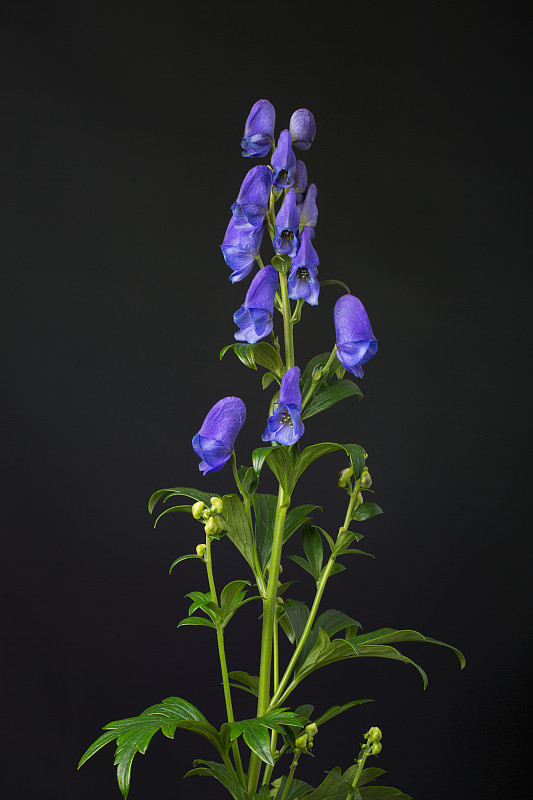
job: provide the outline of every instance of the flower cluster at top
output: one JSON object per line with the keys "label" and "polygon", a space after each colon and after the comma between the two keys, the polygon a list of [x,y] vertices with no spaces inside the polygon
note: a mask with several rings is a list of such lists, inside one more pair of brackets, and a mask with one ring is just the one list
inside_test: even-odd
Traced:
{"label": "flower cluster at top", "polygon": [[[281,131],[275,141],[275,109],[267,99],[261,99],[254,104],[247,118],[241,143],[242,155],[247,158],[269,158],[269,164],[254,165],[246,174],[231,209],[232,214],[221,247],[224,259],[231,270],[230,281],[235,284],[245,279],[256,268],[242,304],[233,317],[237,330],[234,335],[237,341],[253,345],[273,332],[275,307],[283,314],[285,335],[292,334],[293,319],[289,300],[297,301],[298,317],[304,302],[314,307],[318,304],[320,289],[318,274],[319,258],[313,244],[318,216],[316,184],[309,182],[305,163],[296,157],[294,150],[308,150],[317,134],[313,113],[304,108],[296,110],[291,116],[288,127]],[[377,345],[367,314],[360,300],[349,293],[337,300],[334,311],[336,342],[333,353],[344,369],[359,377],[363,376],[362,365],[376,353]],[[245,420],[246,409],[240,398],[228,397],[222,399],[211,409],[193,443],[194,450],[201,458],[200,469],[205,473],[219,471],[232,455],[235,439]],[[290,447],[304,434],[304,426],[300,418],[306,400],[302,401],[300,386],[300,369],[288,355],[286,338],[286,364],[273,414],[269,416],[262,440]],[[264,265],[260,253],[265,229],[269,232],[274,254],[269,264]]]}

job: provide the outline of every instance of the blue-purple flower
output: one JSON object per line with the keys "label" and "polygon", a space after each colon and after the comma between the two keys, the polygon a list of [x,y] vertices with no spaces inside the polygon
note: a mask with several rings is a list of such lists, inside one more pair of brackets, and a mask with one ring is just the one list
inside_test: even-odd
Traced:
{"label": "blue-purple flower", "polygon": [[278,190],[280,190],[291,187],[294,183],[295,179],[296,158],[293,152],[291,135],[289,130],[283,130],[279,136],[277,146],[271,158],[271,164],[273,168],[272,179],[273,186]]}
{"label": "blue-purple flower", "polygon": [[287,446],[294,444],[304,434],[304,426],[300,418],[302,407],[302,400],[299,386],[300,370],[297,366],[293,366],[283,375],[275,414],[268,419],[266,429],[262,437],[262,441],[274,441]]}
{"label": "blue-purple flower", "polygon": [[243,306],[232,316],[239,329],[234,335],[235,339],[253,344],[270,333],[273,327],[273,310],[274,300],[279,280],[278,274],[273,266],[267,265],[258,271],[251,282]]}
{"label": "blue-purple flower", "polygon": [[310,228],[306,227],[302,230],[300,246],[296,255],[292,261],[291,270],[288,279],[288,296],[292,299],[303,299],[311,305],[317,305],[320,288],[319,282],[317,279],[317,268],[319,264],[319,258],[311,242],[311,237]]}
{"label": "blue-purple flower", "polygon": [[269,151],[272,145],[274,132],[275,120],[275,110],[271,103],[265,99],[261,99],[254,104],[249,114],[245,124],[244,137],[241,141],[242,153],[243,157],[264,157]]}
{"label": "blue-purple flower", "polygon": [[307,175],[307,170],[305,164],[301,159],[297,159],[294,171],[294,182],[293,186],[296,196],[296,204],[298,205],[302,202],[304,198],[308,180]]}
{"label": "blue-purple flower", "polygon": [[364,373],[362,365],[374,356],[378,348],[377,342],[373,334],[369,319],[364,307],[360,300],[354,296],[347,294],[339,298],[334,309],[334,319],[337,342],[337,356],[342,365],[350,372],[359,377],[363,377]]}
{"label": "blue-purple flower", "polygon": [[290,256],[291,258],[295,256],[299,245],[299,232],[300,218],[296,205],[294,188],[292,188],[287,192],[282,205],[276,217],[275,231],[272,243],[277,254]]}
{"label": "blue-purple flower", "polygon": [[298,206],[298,210],[300,218],[300,232],[305,227],[310,228],[312,239],[314,236],[314,227],[316,226],[318,217],[318,210],[316,201],[317,195],[317,190],[316,185],[313,183],[308,186],[302,202]]}
{"label": "blue-purple flower", "polygon": [[259,165],[249,170],[241,185],[238,196],[231,209],[239,225],[249,224],[256,228],[261,226],[267,213],[271,187],[271,169],[265,165]]}
{"label": "blue-purple flower", "polygon": [[231,396],[219,400],[208,413],[199,431],[192,440],[192,446],[194,450],[201,459],[199,468],[204,474],[219,471],[229,459],[233,450],[236,437],[243,425],[246,417],[246,409],[243,401],[237,397]]}
{"label": "blue-purple flower", "polygon": [[232,283],[238,282],[248,275],[252,269],[259,252],[264,230],[264,224],[257,228],[247,224],[243,225],[238,223],[236,217],[232,216],[228,225],[221,248],[226,263],[233,271],[229,278]]}
{"label": "blue-purple flower", "polygon": [[297,110],[292,114],[289,127],[293,142],[293,146],[298,149],[307,150],[311,145],[314,139],[316,132],[316,124],[313,115],[308,109],[303,108]]}

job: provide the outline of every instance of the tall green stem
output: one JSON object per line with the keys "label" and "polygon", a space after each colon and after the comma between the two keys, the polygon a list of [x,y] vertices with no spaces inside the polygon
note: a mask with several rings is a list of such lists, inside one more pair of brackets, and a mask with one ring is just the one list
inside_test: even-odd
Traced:
{"label": "tall green stem", "polygon": [[[234,717],[225,651],[222,621],[219,619],[216,623],[217,640],[226,709],[227,719],[229,723],[234,722]],[[205,556],[210,593],[213,602],[218,606],[218,599],[214,579],[211,554],[211,538],[206,535],[206,549]],[[240,753],[237,740],[233,740],[232,747],[235,761],[237,776],[241,785],[246,786],[246,780],[244,774]]]}
{"label": "tall green stem", "polygon": [[[272,550],[270,562],[267,590],[263,608],[263,621],[257,714],[258,717],[263,715],[269,707],[274,630],[276,619],[277,594],[284,525],[287,511],[291,499],[286,494],[280,485],[274,525]],[[261,762],[257,754],[252,754],[248,774],[248,789],[250,793],[256,790]]]}
{"label": "tall green stem", "polygon": [[287,370],[294,366],[293,323],[291,317],[290,301],[288,296],[287,281],[287,275],[280,275],[280,282],[282,305],[282,309],[284,325],[285,355],[286,367]]}

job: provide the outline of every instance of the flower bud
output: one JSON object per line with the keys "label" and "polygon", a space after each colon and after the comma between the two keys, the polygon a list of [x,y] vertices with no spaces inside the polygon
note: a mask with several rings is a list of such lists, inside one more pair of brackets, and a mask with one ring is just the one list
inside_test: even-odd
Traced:
{"label": "flower bud", "polygon": [[357,492],[356,498],[356,502],[360,505],[364,502],[361,492]]}
{"label": "flower bud", "polygon": [[303,751],[307,749],[308,738],[308,734],[304,734],[298,738],[295,743],[296,748]]}
{"label": "flower bud", "polygon": [[217,532],[218,528],[218,527],[214,518],[210,517],[205,525],[205,531],[207,536],[211,536],[215,534]]}
{"label": "flower bud", "polygon": [[315,736],[318,731],[318,726],[314,723],[309,723],[305,728],[305,730],[309,735],[311,737]]}
{"label": "flower bud", "polygon": [[206,543],[202,543],[196,546],[196,553],[199,557],[203,558],[205,556],[206,548]]}
{"label": "flower bud", "polygon": [[212,497],[210,501],[211,503],[212,508],[218,513],[222,513],[223,509],[223,502],[222,498],[216,497]]}
{"label": "flower bud", "polygon": [[339,487],[344,488],[347,484],[351,477],[353,476],[354,472],[352,467],[344,469],[339,473],[338,482]]}
{"label": "flower bud", "polygon": [[382,749],[382,744],[379,742],[375,742],[372,746],[372,752],[371,750],[372,755],[376,755],[380,753]]}
{"label": "flower bud", "polygon": [[365,467],[362,474],[361,479],[361,486],[363,489],[367,489],[371,487],[372,483],[372,479],[366,467]]}
{"label": "flower bud", "polygon": [[200,518],[205,507],[205,503],[202,501],[197,501],[192,507],[192,514],[194,518],[198,520]]}
{"label": "flower bud", "polygon": [[369,731],[369,738],[370,738],[372,742],[379,742],[382,738],[382,734],[381,730],[377,727],[372,727]]}

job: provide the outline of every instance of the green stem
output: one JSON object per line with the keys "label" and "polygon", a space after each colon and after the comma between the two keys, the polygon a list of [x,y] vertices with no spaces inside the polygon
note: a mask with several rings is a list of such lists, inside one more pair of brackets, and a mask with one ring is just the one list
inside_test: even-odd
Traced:
{"label": "green stem", "polygon": [[335,560],[332,555],[328,561],[321,578],[317,586],[317,590],[309,616],[297,646],[274,695],[271,700],[270,707],[274,707],[280,700],[288,683],[293,669],[302,651],[309,634],[312,628],[326,584]]}
{"label": "green stem", "polygon": [[[363,755],[358,762],[358,769],[351,787],[355,790],[357,787],[357,783],[361,774],[363,768],[367,758],[370,753],[369,748],[365,748]],[[346,797],[346,800],[350,800],[350,799],[356,792],[349,791]]]}
{"label": "green stem", "polygon": [[249,495],[244,492],[242,484],[238,476],[236,457],[234,449],[231,456],[232,468],[235,482],[243,499],[245,507],[247,519],[252,538],[254,542],[253,554],[254,562],[253,571],[261,596],[264,598],[266,594],[266,588],[259,562],[255,545],[255,540],[253,523],[251,513],[251,500]]}
{"label": "green stem", "polygon": [[282,309],[284,325],[285,353],[286,368],[287,370],[294,366],[293,323],[291,317],[291,312],[290,301],[288,296],[287,281],[287,275],[280,275],[280,282],[282,305]]}
{"label": "green stem", "polygon": [[[276,619],[277,593],[285,518],[290,501],[290,496],[286,496],[281,485],[279,489],[273,535],[273,540],[267,589],[263,610],[263,621],[257,716],[261,716],[268,710],[270,699],[270,685],[272,661],[274,630]],[[261,762],[258,756],[252,752],[248,773],[248,790],[252,794],[256,789]]]}
{"label": "green stem", "polygon": [[321,369],[321,374],[318,380],[313,380],[309,389],[302,401],[302,410],[303,410],[311,398],[319,384],[321,383],[322,379],[327,373],[336,355],[337,348],[336,344],[335,344],[327,362]]}
{"label": "green stem", "polygon": [[298,762],[297,756],[295,756],[290,768],[288,776],[284,789],[283,793],[280,800],[286,800],[294,775]]}
{"label": "green stem", "polygon": [[[219,658],[221,670],[227,717],[229,723],[234,722],[234,717],[225,651],[222,620],[218,619],[216,623],[217,639]],[[211,537],[206,535],[206,547],[205,558],[207,570],[208,580],[212,600],[218,607],[218,599],[214,579],[211,554]],[[244,773],[237,740],[233,740],[232,746],[238,779],[242,786],[246,788],[246,781]]]}

